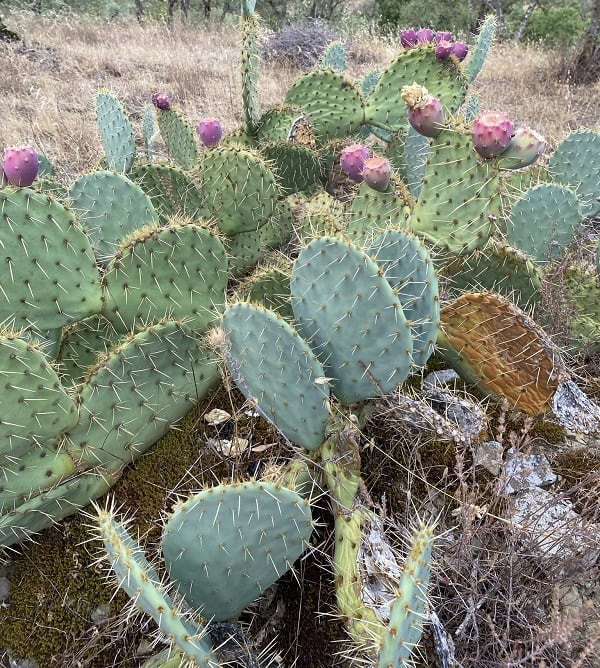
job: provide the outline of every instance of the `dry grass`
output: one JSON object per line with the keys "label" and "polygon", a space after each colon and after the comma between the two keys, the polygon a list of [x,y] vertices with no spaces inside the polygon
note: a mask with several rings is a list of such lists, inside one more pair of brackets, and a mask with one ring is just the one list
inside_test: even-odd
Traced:
{"label": "dry grass", "polygon": [[[171,31],[160,25],[100,25],[64,18],[60,22],[41,20],[26,14],[11,15],[11,23],[25,38],[23,43],[0,44],[1,57],[0,88],[3,92],[2,123],[0,127],[0,146],[34,143],[56,162],[59,174],[69,177],[94,165],[100,152],[100,142],[96,131],[93,105],[96,92],[102,87],[113,89],[136,120],[154,90],[166,90],[191,121],[208,116],[219,116],[227,130],[237,128],[243,122],[240,98],[239,41],[235,26],[205,28],[180,26]],[[477,85],[482,109],[499,108],[508,111],[518,122],[526,122],[545,134],[551,143],[555,143],[571,129],[598,124],[597,103],[600,87],[578,88],[556,80],[557,61],[540,51],[503,45],[494,49]],[[298,69],[263,62],[260,84],[261,105],[265,108],[281,102],[287,90],[298,74]],[[391,45],[369,41],[368,45],[355,44],[351,73],[357,76],[382,65],[394,54]]]}

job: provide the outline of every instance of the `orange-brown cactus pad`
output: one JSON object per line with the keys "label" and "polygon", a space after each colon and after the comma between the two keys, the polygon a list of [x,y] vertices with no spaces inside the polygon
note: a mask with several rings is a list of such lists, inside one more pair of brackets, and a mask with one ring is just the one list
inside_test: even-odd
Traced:
{"label": "orange-brown cactus pad", "polygon": [[533,415],[541,413],[550,408],[553,396],[560,382],[566,380],[567,374],[564,366],[551,341],[532,319],[505,298],[492,293],[467,293],[441,309],[441,330],[437,340],[440,352],[461,377],[498,401],[505,399],[513,406]]}

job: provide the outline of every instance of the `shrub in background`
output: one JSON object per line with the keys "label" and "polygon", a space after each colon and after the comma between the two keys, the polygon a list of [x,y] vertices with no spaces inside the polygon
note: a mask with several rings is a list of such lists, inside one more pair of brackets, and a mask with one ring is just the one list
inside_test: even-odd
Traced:
{"label": "shrub in background", "polygon": [[456,0],[443,0],[433,3],[428,3],[421,0],[376,0],[379,11],[378,22],[381,29],[386,32],[394,31],[411,26],[419,26],[431,28],[435,30],[450,30],[461,35],[470,31],[472,19],[469,4]]}
{"label": "shrub in background", "polygon": [[[574,46],[585,31],[587,22],[582,14],[581,5],[575,1],[565,4],[561,3],[551,4],[536,8],[532,13],[523,32],[522,41],[533,44],[539,44],[549,48],[566,48]],[[510,22],[518,23],[523,17],[523,11],[520,9],[510,15]]]}

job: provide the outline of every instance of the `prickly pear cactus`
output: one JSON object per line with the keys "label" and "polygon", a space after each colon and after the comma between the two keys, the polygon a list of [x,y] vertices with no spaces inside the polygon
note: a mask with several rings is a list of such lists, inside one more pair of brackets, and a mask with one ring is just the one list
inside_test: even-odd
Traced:
{"label": "prickly pear cactus", "polygon": [[96,98],[96,114],[99,132],[104,149],[108,168],[117,172],[126,173],[131,169],[136,155],[134,132],[130,121],[121,103],[111,91],[101,89]]}

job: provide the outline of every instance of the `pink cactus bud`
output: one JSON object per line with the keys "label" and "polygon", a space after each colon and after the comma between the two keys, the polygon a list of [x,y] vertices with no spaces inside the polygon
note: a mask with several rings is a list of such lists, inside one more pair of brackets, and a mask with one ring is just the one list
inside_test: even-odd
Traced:
{"label": "pink cactus bud", "polygon": [[215,118],[208,118],[200,121],[197,127],[198,134],[203,145],[209,148],[215,147],[220,141],[223,134],[223,130],[221,122]]}
{"label": "pink cactus bud", "polygon": [[444,125],[444,114],[441,102],[438,98],[430,94],[426,88],[420,85],[415,82],[411,85],[404,86],[401,91],[401,96],[407,107],[408,115],[408,119],[412,127],[421,134],[427,137],[437,137],[443,129]]}
{"label": "pink cactus bud", "polygon": [[402,47],[406,48],[410,48],[414,47],[417,43],[417,33],[413,28],[401,30],[400,35],[400,40]]}
{"label": "pink cactus bud", "polygon": [[515,132],[513,137],[508,147],[501,155],[500,166],[506,169],[519,169],[530,165],[537,161],[544,151],[546,146],[546,142],[544,138],[534,130],[526,126],[520,126]]}
{"label": "pink cactus bud", "polygon": [[1,166],[4,173],[4,177],[10,185],[18,187],[26,187],[30,186],[38,175],[39,167],[39,159],[35,150],[30,146],[24,146],[22,147],[12,147],[5,149]]}
{"label": "pink cactus bud", "polygon": [[381,192],[385,192],[388,188],[390,182],[391,172],[390,162],[387,159],[379,157],[374,157],[365,161],[363,168],[363,178],[365,183],[374,190]]}
{"label": "pink cactus bud", "polygon": [[468,48],[467,44],[463,42],[458,41],[453,44],[453,53],[460,62],[464,60],[468,52]]}
{"label": "pink cactus bud", "polygon": [[170,98],[167,93],[157,92],[152,95],[152,101],[155,107],[160,110],[169,110],[171,105]]}
{"label": "pink cactus bud", "polygon": [[345,174],[352,180],[358,183],[363,181],[362,171],[365,161],[369,159],[370,155],[369,149],[365,146],[361,144],[352,144],[342,149],[340,160],[340,164]]}
{"label": "pink cactus bud", "polygon": [[473,122],[472,135],[473,146],[480,155],[485,158],[490,158],[499,156],[506,150],[510,143],[514,132],[514,127],[509,117],[506,113],[497,111],[486,111],[477,116]]}
{"label": "pink cactus bud", "polygon": [[453,36],[451,32],[443,31],[439,31],[435,33],[435,40],[436,44],[438,44],[442,41],[453,42]]}
{"label": "pink cactus bud", "polygon": [[421,43],[428,43],[432,42],[434,38],[434,34],[433,30],[429,29],[422,29],[417,30],[417,41]]}
{"label": "pink cactus bud", "polygon": [[441,40],[436,43],[435,51],[435,55],[436,59],[440,60],[444,60],[448,58],[453,52],[453,42],[445,40]]}

